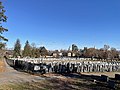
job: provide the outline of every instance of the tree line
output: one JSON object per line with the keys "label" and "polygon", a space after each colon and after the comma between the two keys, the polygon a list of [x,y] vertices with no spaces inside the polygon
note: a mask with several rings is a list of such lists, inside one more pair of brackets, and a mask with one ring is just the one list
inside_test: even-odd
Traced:
{"label": "tree line", "polygon": [[13,53],[13,57],[19,57],[17,56],[24,57],[32,57],[37,58],[41,56],[46,56],[48,53],[47,49],[43,46],[38,48],[36,47],[35,43],[30,44],[28,40],[26,42],[23,50],[21,50],[21,44],[19,39],[17,39],[17,40],[14,47]]}
{"label": "tree line", "polygon": [[[77,45],[73,44],[72,45],[72,46],[67,49],[69,50],[57,50],[51,51],[46,49],[44,46],[40,47],[36,47],[35,43],[30,44],[28,40],[26,42],[23,50],[21,50],[21,46],[20,41],[18,38],[15,44],[13,52],[14,52],[13,55],[13,57],[19,57],[17,56],[24,57],[32,57],[37,58],[41,56],[44,57],[48,56],[52,56],[54,52],[55,53],[56,53],[57,56],[55,57],[75,57],[90,58],[105,59],[119,59],[119,55],[120,53],[117,49],[116,51],[116,48],[111,47],[111,49],[109,45],[104,45],[104,47],[99,49],[94,48],[96,47],[90,48],[84,47],[84,49],[79,49]],[[70,55],[72,56],[68,56],[68,53],[72,54]]]}

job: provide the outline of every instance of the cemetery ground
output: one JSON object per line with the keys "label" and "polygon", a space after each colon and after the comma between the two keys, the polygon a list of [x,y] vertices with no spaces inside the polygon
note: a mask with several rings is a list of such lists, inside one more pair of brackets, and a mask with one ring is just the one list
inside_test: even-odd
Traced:
{"label": "cemetery ground", "polygon": [[8,65],[6,63],[4,60],[1,60],[0,63],[0,90],[102,90],[111,90],[113,89],[109,88],[106,82],[103,82],[96,79],[99,79],[99,75],[102,74],[106,75],[112,78],[110,80],[114,81],[116,83],[115,86],[117,90],[120,90],[120,80],[114,80],[113,78],[115,73],[117,72],[101,73],[85,73],[79,74],[75,73],[71,74],[52,74],[52,73],[40,75],[38,74],[35,75],[23,72],[20,72],[15,70]]}

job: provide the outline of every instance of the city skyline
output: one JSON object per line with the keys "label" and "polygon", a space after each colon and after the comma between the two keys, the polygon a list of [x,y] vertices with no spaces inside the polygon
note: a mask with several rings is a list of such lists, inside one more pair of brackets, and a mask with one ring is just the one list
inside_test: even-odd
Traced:
{"label": "city skyline", "polygon": [[120,1],[118,0],[114,1],[110,0],[106,0],[106,1],[102,0],[98,1],[94,0],[91,1],[87,0],[83,1],[75,0],[77,1],[69,0],[65,0],[67,1],[61,0],[50,0],[52,1],[46,0],[30,0],[32,1],[26,0],[22,0],[18,1],[14,0],[9,1],[7,0],[3,0],[3,3],[6,11],[5,15],[9,17],[7,23],[3,24],[5,27],[9,29],[9,31],[3,35],[9,39],[9,42],[7,42],[7,47],[9,48],[13,48],[17,38],[19,38],[21,42],[22,46],[24,46],[27,39],[31,43],[35,43],[40,46],[44,46],[49,49],[68,49],[69,45],[76,44],[79,48],[88,47],[92,47],[96,46],[98,48],[102,48],[105,44],[109,45],[118,49],[120,48],[120,40],[119,36],[120,30],[119,32],[120,26],[120,13],[119,11],[120,7],[119,5]]}

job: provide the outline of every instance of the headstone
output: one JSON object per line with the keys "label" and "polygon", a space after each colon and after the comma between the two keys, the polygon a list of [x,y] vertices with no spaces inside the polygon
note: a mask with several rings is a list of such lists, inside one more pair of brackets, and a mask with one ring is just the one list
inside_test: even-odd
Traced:
{"label": "headstone", "polygon": [[58,72],[61,73],[62,71],[62,65],[60,63],[59,66]]}
{"label": "headstone", "polygon": [[114,81],[110,81],[109,79],[108,83],[108,87],[112,89],[115,89],[115,82]]}
{"label": "headstone", "polygon": [[120,74],[115,74],[115,78],[116,80],[120,80]]}
{"label": "headstone", "polygon": [[74,73],[75,68],[75,64],[72,64],[72,73]]}
{"label": "headstone", "polygon": [[80,68],[81,72],[84,72],[84,67],[85,66],[81,65],[81,70]]}
{"label": "headstone", "polygon": [[65,65],[62,65],[62,71],[60,72],[65,73],[66,68]]}
{"label": "headstone", "polygon": [[70,73],[70,65],[71,64],[67,63],[67,68],[66,66],[67,73]]}
{"label": "headstone", "polygon": [[109,77],[105,75],[101,75],[100,80],[104,82],[108,82],[109,81]]}
{"label": "headstone", "polygon": [[40,66],[36,65],[34,67],[34,71],[36,71],[40,70]]}
{"label": "headstone", "polygon": [[54,67],[54,72],[57,73],[58,71],[58,65],[56,63]]}
{"label": "headstone", "polygon": [[18,68],[18,60],[15,60],[15,67]]}

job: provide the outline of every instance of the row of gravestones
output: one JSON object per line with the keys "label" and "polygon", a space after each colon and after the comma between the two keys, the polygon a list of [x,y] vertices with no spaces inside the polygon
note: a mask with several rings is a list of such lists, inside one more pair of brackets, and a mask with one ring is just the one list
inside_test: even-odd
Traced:
{"label": "row of gravestones", "polygon": [[[44,63],[36,64],[28,62],[16,60],[6,60],[6,61],[9,65],[14,67],[18,69],[20,69],[24,71],[36,73],[41,73],[41,74],[53,72],[56,73],[69,73],[73,72],[71,73],[81,72],[85,72],[85,71],[89,72],[90,68],[89,70],[89,65],[90,64],[91,67],[95,69],[93,69],[90,71],[92,72],[101,70],[98,68],[100,68],[99,66],[102,65],[101,68],[106,69],[107,68],[111,67],[114,68],[110,70],[113,71],[111,70],[116,71],[114,70],[119,71],[116,69],[120,69],[120,63],[118,62],[119,63],[115,62],[117,63],[112,62],[108,64],[107,62],[105,66],[103,63],[100,63],[83,63],[85,62],[73,64],[74,63],[52,63],[46,64]],[[109,80],[109,77],[105,75],[101,75],[100,77],[100,81],[107,82],[108,87],[115,89],[115,81],[113,81]],[[115,74],[115,80],[120,80],[120,74]],[[97,67],[98,70],[96,70]]]}
{"label": "row of gravestones", "polygon": [[[107,86],[112,89],[116,89],[116,82],[114,80],[110,80],[108,76],[104,75],[101,75],[100,77],[100,81],[105,82],[107,82]],[[115,80],[120,80],[120,74],[115,74]]]}
{"label": "row of gravestones", "polygon": [[93,62],[88,63],[90,62],[85,63],[87,62],[72,63],[48,63],[50,64],[42,63],[36,64],[29,62],[22,61],[18,60],[7,60],[7,62],[9,62],[8,64],[15,67],[15,68],[23,70],[23,71],[34,72],[51,73],[49,72],[60,73],[74,73],[78,72],[76,73],[83,72],[109,72],[120,71],[120,62],[102,62],[96,63],[98,62],[94,63],[96,62],[92,63]]}

